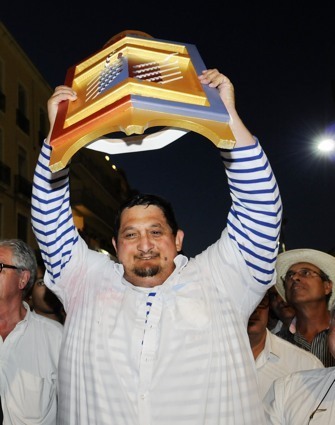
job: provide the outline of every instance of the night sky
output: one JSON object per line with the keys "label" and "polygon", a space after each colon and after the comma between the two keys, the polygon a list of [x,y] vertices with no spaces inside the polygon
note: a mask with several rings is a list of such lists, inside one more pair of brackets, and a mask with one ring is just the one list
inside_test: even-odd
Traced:
{"label": "night sky", "polygon": [[[1,6],[0,19],[52,88],[63,83],[67,69],[95,53],[113,36],[127,29],[144,31],[155,38],[196,45],[207,68],[217,68],[234,82],[238,112],[251,132],[258,137],[269,158],[278,182],[283,200],[285,225],[283,231],[286,249],[311,248],[329,251],[335,248],[335,158],[321,156],[315,149],[315,140],[331,128],[335,121],[335,100],[332,86],[335,80],[335,30],[331,2],[320,2],[308,7],[305,2],[267,2],[247,2],[205,2],[199,8],[192,2],[101,2],[87,6],[78,2],[54,2],[30,1],[21,10],[14,1]],[[181,228],[186,232],[184,250],[187,255],[194,256],[217,240],[226,222],[230,201],[224,170],[217,150],[212,142],[195,133],[190,133],[160,150],[114,155],[113,163],[124,170],[132,187],[140,191],[159,194],[172,202]]]}

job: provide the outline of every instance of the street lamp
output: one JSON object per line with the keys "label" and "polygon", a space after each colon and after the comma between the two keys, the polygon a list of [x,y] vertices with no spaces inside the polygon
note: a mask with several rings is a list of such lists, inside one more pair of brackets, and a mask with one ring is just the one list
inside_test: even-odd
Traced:
{"label": "street lamp", "polygon": [[335,140],[331,138],[325,138],[319,141],[317,146],[318,150],[326,154],[335,151]]}

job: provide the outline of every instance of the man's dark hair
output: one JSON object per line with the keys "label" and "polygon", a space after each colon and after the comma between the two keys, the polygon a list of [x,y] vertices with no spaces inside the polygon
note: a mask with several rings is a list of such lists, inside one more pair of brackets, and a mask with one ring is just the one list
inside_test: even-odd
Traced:
{"label": "man's dark hair", "polygon": [[120,225],[121,217],[122,212],[127,208],[133,208],[131,207],[142,205],[147,206],[152,205],[156,206],[161,209],[164,215],[169,226],[171,227],[173,235],[176,236],[178,229],[179,229],[172,206],[168,201],[161,197],[156,195],[150,194],[137,194],[129,198],[124,202],[120,206],[117,212],[114,223],[114,236],[117,241]]}

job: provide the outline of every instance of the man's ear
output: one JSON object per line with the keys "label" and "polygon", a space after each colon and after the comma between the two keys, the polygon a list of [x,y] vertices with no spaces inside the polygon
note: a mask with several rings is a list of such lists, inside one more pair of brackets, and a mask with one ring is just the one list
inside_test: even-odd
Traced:
{"label": "man's ear", "polygon": [[29,270],[24,270],[20,272],[19,287],[20,289],[24,289],[29,281],[31,274]]}
{"label": "man's ear", "polygon": [[183,241],[184,237],[184,233],[180,228],[177,232],[175,239],[175,243],[177,251],[178,252],[180,252],[182,249]]}
{"label": "man's ear", "polygon": [[116,253],[117,255],[117,244],[114,236],[112,239],[112,243]]}
{"label": "man's ear", "polygon": [[332,292],[333,288],[333,282],[331,281],[325,281],[324,283],[325,287],[325,291],[326,295],[327,295]]}

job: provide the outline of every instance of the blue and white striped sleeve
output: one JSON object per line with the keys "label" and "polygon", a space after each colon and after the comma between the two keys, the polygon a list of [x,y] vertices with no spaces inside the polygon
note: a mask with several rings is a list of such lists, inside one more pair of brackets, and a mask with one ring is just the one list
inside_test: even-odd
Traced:
{"label": "blue and white striped sleeve", "polygon": [[281,221],[282,215],[282,206],[280,194],[276,180],[268,160],[257,139],[255,145],[229,150],[222,149],[220,153],[225,166],[232,200],[232,205],[228,215],[227,226],[230,238],[235,241],[251,273],[257,281],[263,284],[272,283],[275,272],[275,264],[278,252]]}
{"label": "blue and white striped sleeve", "polygon": [[41,150],[36,167],[33,181],[32,198],[32,227],[44,261],[50,282],[54,284],[60,276],[62,270],[66,264],[71,258],[72,248],[78,241],[78,233],[73,221],[72,212],[70,204],[69,179],[69,170],[67,167],[60,171],[52,173],[49,168],[49,164],[51,153],[51,147],[44,143]]}

